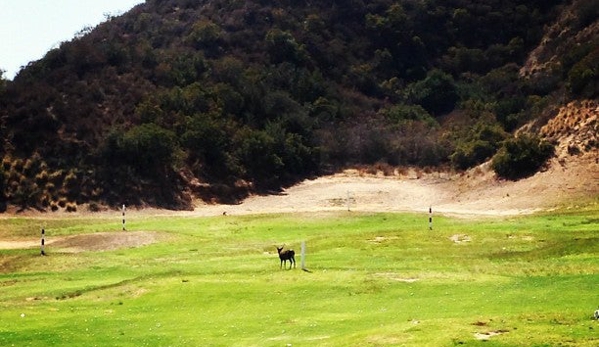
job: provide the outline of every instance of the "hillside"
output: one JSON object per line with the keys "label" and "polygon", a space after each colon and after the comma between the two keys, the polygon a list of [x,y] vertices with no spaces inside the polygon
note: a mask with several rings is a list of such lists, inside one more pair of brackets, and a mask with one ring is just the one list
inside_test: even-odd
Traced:
{"label": "hillside", "polygon": [[[548,139],[559,149],[566,145],[568,156],[584,156],[598,151],[596,111],[591,110],[599,95],[597,60],[599,49],[598,10],[592,0],[560,1],[389,1],[226,1],[148,0],[127,13],[81,33],[22,70],[13,81],[2,81],[0,88],[2,155],[0,197],[5,204],[26,208],[75,211],[83,203],[94,209],[122,204],[189,209],[197,198],[212,202],[237,203],[252,193],[277,191],[302,180],[357,165],[426,166],[468,170],[492,158],[516,134],[528,133],[534,139]],[[578,121],[580,105],[587,110],[584,126],[565,129],[563,125]]]}

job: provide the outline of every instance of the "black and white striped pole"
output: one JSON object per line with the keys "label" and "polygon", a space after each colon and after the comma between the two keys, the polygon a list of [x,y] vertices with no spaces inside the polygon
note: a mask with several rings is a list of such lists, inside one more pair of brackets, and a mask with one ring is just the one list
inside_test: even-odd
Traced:
{"label": "black and white striped pole", "polygon": [[122,206],[122,230],[125,231],[126,231],[126,224],[125,213],[126,207],[124,203]]}
{"label": "black and white striped pole", "polygon": [[45,256],[45,231],[43,227],[41,230],[41,256]]}
{"label": "black and white striped pole", "polygon": [[432,206],[430,206],[429,209],[429,230],[433,231],[433,224],[432,215],[433,217],[432,210]]}

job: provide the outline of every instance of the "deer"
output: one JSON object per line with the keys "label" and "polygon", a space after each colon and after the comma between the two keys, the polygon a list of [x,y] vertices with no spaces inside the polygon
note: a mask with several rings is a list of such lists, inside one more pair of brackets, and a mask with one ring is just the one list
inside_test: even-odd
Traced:
{"label": "deer", "polygon": [[283,267],[283,263],[285,263],[285,269],[286,267],[286,263],[288,259],[290,261],[290,265],[289,269],[291,269],[292,264],[295,269],[295,261],[294,257],[295,255],[295,251],[291,249],[283,251],[284,246],[279,248],[280,247],[275,246],[277,249],[281,264],[280,267],[281,268]]}

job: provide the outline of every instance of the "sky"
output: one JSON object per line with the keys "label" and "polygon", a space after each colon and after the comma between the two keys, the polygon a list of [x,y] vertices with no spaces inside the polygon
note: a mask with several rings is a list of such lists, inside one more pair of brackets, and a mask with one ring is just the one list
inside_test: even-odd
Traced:
{"label": "sky", "polygon": [[18,71],[30,62],[43,58],[46,53],[53,48],[58,47],[61,42],[70,41],[82,29],[89,26],[93,27],[106,20],[106,15],[116,15],[126,12],[136,5],[145,1],[143,0],[0,0],[0,70],[4,70],[3,78],[12,80]]}

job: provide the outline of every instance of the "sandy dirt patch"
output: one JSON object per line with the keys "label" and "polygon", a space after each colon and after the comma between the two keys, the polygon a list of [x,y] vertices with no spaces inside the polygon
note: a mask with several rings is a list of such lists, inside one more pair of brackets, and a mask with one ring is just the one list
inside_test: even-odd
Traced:
{"label": "sandy dirt patch", "polygon": [[569,204],[599,202],[599,162],[595,153],[590,153],[585,156],[566,161],[554,159],[548,169],[529,178],[516,181],[498,180],[488,163],[464,173],[424,173],[413,170],[404,173],[385,176],[381,174],[366,174],[357,170],[347,170],[337,174],[306,181],[285,190],[280,194],[267,196],[252,196],[239,205],[212,205],[199,203],[191,214],[200,215],[242,214],[335,211],[345,210],[371,212],[400,212],[404,211],[428,213],[428,208],[432,207],[434,213],[468,216],[505,216],[532,213],[542,210],[547,210]]}
{"label": "sandy dirt patch", "polygon": [[507,333],[509,331],[503,330],[496,330],[498,331],[493,331],[482,333],[474,333],[474,337],[478,340],[485,341],[489,340],[491,337],[496,336]]}
{"label": "sandy dirt patch", "polygon": [[457,243],[462,243],[471,242],[471,238],[467,235],[461,234],[457,234],[453,235],[449,238],[452,242]]}
{"label": "sandy dirt patch", "polygon": [[[75,253],[90,251],[105,251],[118,249],[139,247],[155,243],[162,237],[159,233],[153,232],[138,231],[136,232],[122,232],[85,234],[70,236],[47,237],[45,243],[46,252]],[[0,249],[18,249],[41,248],[41,239],[37,240],[0,240]]]}

